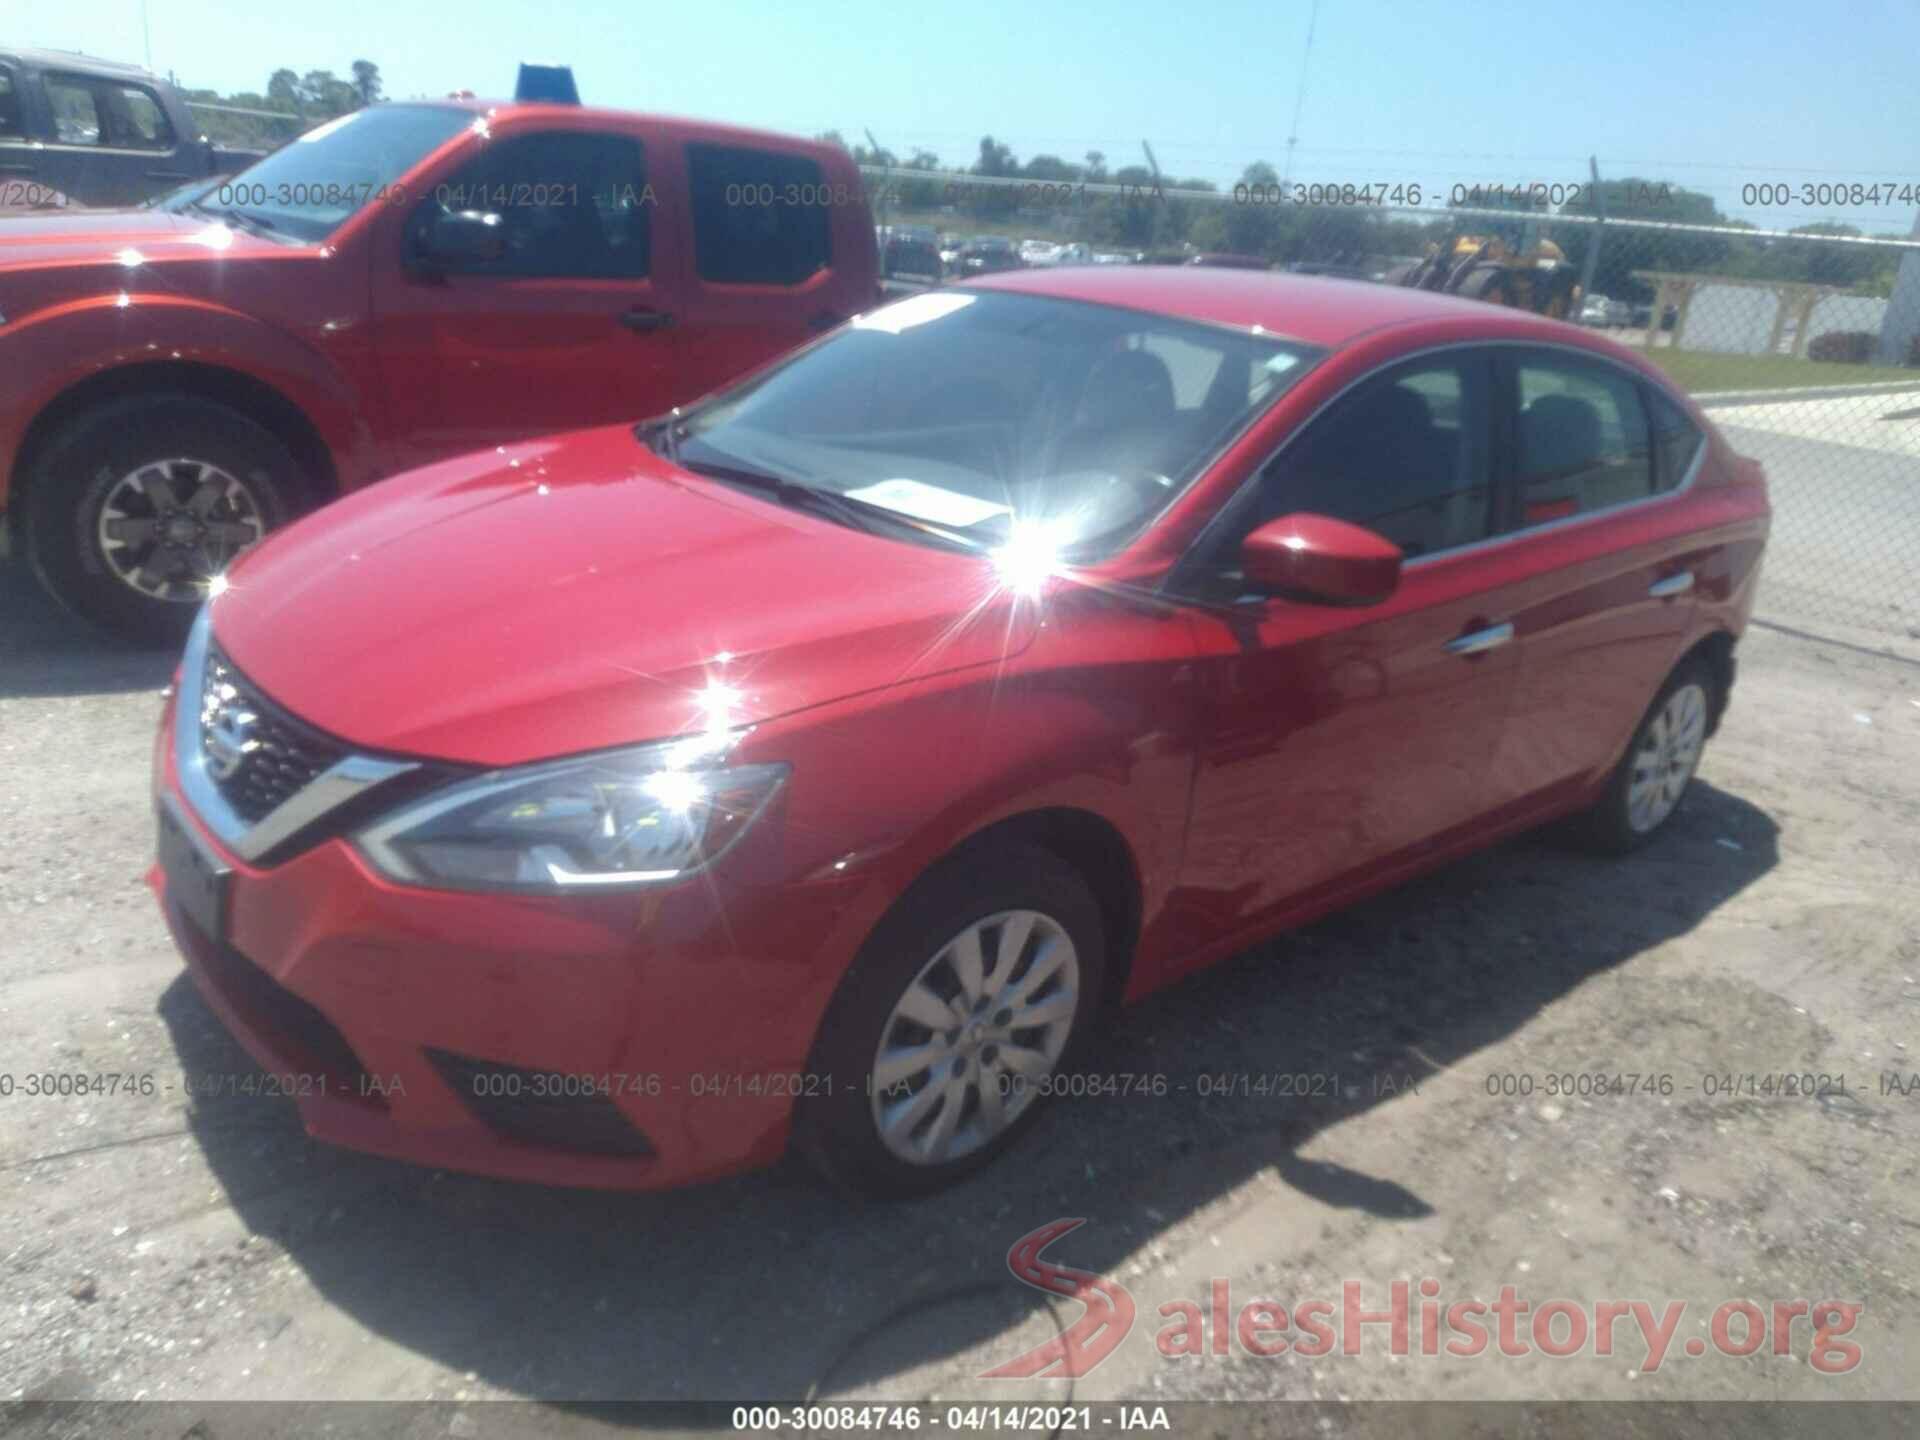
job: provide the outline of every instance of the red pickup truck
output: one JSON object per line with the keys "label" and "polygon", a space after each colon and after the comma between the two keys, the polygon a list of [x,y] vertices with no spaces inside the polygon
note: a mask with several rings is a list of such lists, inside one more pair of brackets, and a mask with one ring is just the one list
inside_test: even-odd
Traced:
{"label": "red pickup truck", "polygon": [[142,211],[67,212],[0,223],[0,543],[27,558],[45,585],[72,610],[113,628],[160,640],[182,632],[194,605],[241,547],[330,497],[435,459],[545,433],[654,415],[714,389],[871,306],[879,292],[873,224],[855,163],[838,147],[716,125],[571,106],[456,101],[372,106],[308,133],[241,174]]}

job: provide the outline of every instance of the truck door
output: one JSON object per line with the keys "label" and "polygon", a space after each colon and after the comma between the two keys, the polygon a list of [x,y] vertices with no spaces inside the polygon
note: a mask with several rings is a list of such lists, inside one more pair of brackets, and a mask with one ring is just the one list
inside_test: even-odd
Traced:
{"label": "truck door", "polygon": [[[658,149],[641,130],[545,126],[501,132],[427,182],[429,192],[395,212],[376,239],[372,278],[376,352],[386,380],[398,464],[406,465],[552,432],[643,418],[675,404],[678,344],[672,301],[679,257],[656,200],[664,181]],[[437,215],[469,211],[493,216],[504,236],[505,253],[495,259],[450,261],[432,257],[430,233]]]}
{"label": "truck door", "polygon": [[28,114],[21,82],[12,63],[0,58],[0,213],[31,208],[43,184],[38,158],[29,146]]}
{"label": "truck door", "polygon": [[833,173],[811,149],[689,139],[684,146],[691,252],[683,311],[685,386],[692,398],[722,385],[850,318],[875,303],[876,266],[870,216],[857,170]]}
{"label": "truck door", "polygon": [[42,181],[82,205],[130,206],[194,177],[180,155],[183,142],[169,118],[160,96],[149,86],[135,80],[47,70],[41,77],[50,128],[39,159]]}

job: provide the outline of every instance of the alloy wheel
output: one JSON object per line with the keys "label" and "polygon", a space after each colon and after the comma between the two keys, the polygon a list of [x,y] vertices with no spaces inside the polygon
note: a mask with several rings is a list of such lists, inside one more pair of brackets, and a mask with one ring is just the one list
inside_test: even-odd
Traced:
{"label": "alloy wheel", "polygon": [[261,501],[243,482],[211,462],[188,457],[151,461],[121,477],[107,493],[97,520],[96,537],[100,554],[116,578],[143,595],[163,601],[193,603],[206,597],[209,582],[229,565],[242,549],[265,536],[267,525]]}
{"label": "alloy wheel", "polygon": [[1038,1099],[1066,1047],[1079,1003],[1080,969],[1075,947],[1064,927],[1043,913],[1023,909],[1001,912],[973,922],[939,949],[897,1000],[882,1029],[872,1068],[871,1113],[880,1140],[895,1157],[921,1167],[957,1161],[991,1143]]}
{"label": "alloy wheel", "polygon": [[1643,732],[1633,759],[1627,794],[1628,823],[1637,834],[1647,834],[1664,822],[1675,809],[1698,763],[1704,744],[1708,702],[1702,685],[1689,682],[1674,690]]}

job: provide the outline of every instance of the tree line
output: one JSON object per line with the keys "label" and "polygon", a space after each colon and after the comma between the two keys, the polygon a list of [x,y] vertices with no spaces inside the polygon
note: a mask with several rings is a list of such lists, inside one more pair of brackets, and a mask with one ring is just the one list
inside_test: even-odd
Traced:
{"label": "tree line", "polygon": [[209,89],[181,89],[182,97],[191,105],[213,105],[279,113],[287,118],[280,120],[202,110],[194,112],[204,134],[219,144],[245,148],[272,148],[304,129],[383,100],[384,88],[379,66],[370,60],[353,60],[348,77],[342,78],[329,69],[311,69],[303,73],[284,67],[271,72],[265,91],[225,94]]}

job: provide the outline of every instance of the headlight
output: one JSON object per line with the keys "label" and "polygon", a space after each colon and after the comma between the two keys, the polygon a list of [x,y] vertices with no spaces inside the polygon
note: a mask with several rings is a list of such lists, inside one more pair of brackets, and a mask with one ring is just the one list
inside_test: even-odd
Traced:
{"label": "headlight", "polygon": [[554,893],[671,881],[697,871],[717,859],[757,818],[789,772],[784,764],[721,765],[729,739],[718,744],[673,742],[494,772],[434,793],[356,835],[356,844],[383,873],[400,882],[440,888]]}

